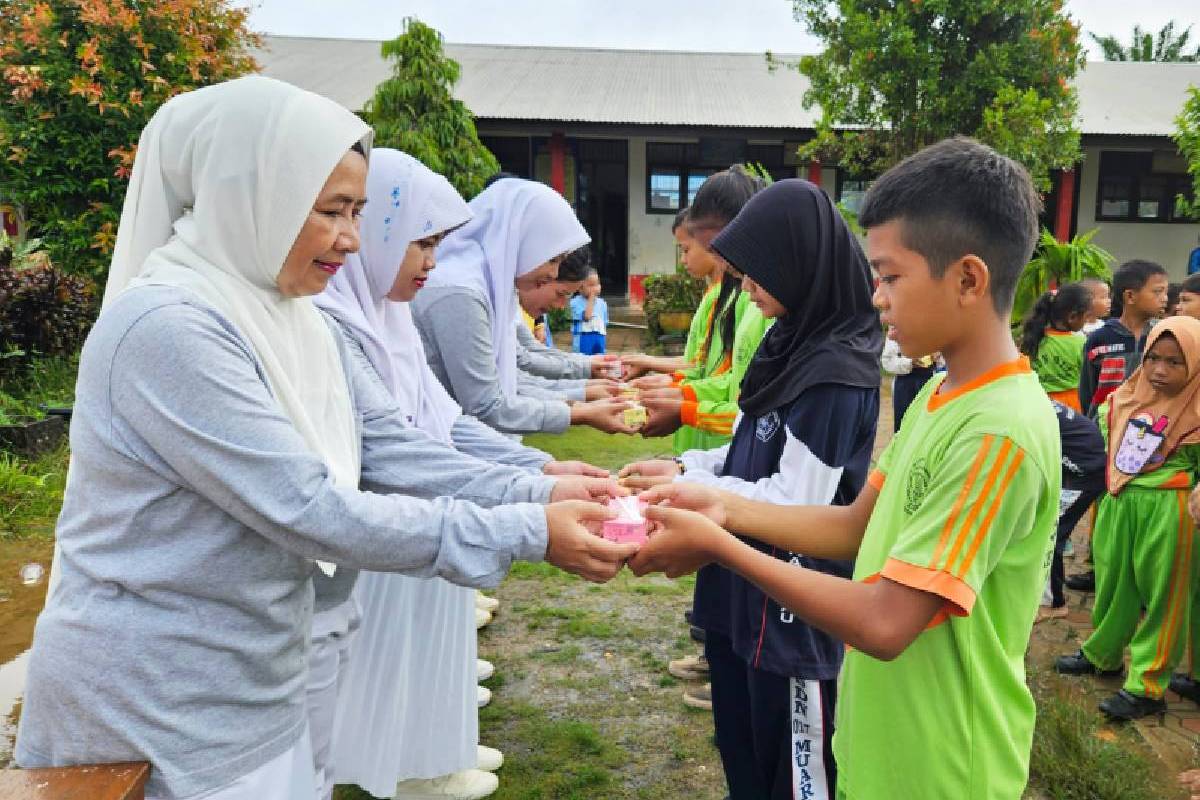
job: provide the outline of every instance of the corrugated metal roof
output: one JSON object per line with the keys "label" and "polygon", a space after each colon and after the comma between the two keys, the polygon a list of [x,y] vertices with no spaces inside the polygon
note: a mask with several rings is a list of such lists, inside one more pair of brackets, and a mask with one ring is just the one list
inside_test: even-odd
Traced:
{"label": "corrugated metal roof", "polygon": [[[820,110],[803,108],[801,101],[809,81],[790,68],[768,71],[763,53],[745,54],[448,44],[445,51],[463,67],[455,93],[479,118],[497,120],[534,120],[688,126],[805,129],[814,126]],[[1077,79],[1082,134],[1170,135],[1189,85],[1200,85],[1200,64],[1090,62]],[[389,71],[377,41],[267,36],[258,57],[264,73],[329,97],[351,109],[360,110]]]}

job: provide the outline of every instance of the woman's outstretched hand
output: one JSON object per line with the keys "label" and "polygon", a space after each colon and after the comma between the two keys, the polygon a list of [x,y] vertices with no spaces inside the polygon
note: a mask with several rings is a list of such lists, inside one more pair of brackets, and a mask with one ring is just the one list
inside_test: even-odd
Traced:
{"label": "woman's outstretched hand", "polygon": [[615,380],[608,378],[602,379],[591,379],[587,381],[585,388],[585,399],[589,401],[618,396],[621,391],[620,384]]}
{"label": "woman's outstretched hand", "polygon": [[578,500],[594,502],[603,502],[609,499],[630,494],[629,489],[621,486],[615,479],[608,477],[591,477],[579,475],[568,475],[557,478],[550,497],[552,503],[569,500]]}
{"label": "woman's outstretched hand", "polygon": [[613,378],[612,367],[621,363],[621,356],[614,354],[597,354],[590,357],[591,366],[590,367],[592,378]]}
{"label": "woman's outstretched hand", "polygon": [[607,433],[623,433],[630,434],[637,433],[636,429],[626,424],[623,417],[624,410],[633,407],[631,403],[620,398],[608,398],[571,405],[571,424],[585,424]]}
{"label": "woman's outstretched hand", "polygon": [[553,460],[546,463],[542,470],[543,474],[555,476],[576,475],[592,477],[606,478],[610,476],[610,471],[595,466],[583,461],[574,460],[566,461]]}
{"label": "woman's outstretched hand", "polygon": [[578,501],[566,501],[545,506],[548,539],[545,560],[558,568],[597,583],[607,582],[619,572],[629,558],[638,552],[639,545],[634,543],[614,543],[598,536],[589,529],[597,527],[605,520],[615,518],[617,514],[598,504]]}

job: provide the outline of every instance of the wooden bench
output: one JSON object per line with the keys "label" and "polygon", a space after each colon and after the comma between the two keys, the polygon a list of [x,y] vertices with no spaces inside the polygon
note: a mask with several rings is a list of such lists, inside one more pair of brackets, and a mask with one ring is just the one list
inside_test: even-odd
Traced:
{"label": "wooden bench", "polygon": [[145,762],[124,763],[22,770],[14,769],[0,770],[0,797],[4,800],[143,800],[145,784],[150,772],[149,764]]}

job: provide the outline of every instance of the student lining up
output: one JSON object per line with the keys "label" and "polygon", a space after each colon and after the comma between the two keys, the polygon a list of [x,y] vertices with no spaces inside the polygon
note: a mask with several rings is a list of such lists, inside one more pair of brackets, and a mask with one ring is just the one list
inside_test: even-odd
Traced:
{"label": "student lining up", "polygon": [[1020,349],[1029,359],[1042,387],[1052,399],[1080,412],[1079,395],[1081,364],[1086,338],[1080,333],[1092,308],[1092,291],[1083,283],[1071,283],[1051,292],[1046,292],[1038,299],[1022,327]]}
{"label": "student lining up", "polygon": [[[671,375],[646,376],[633,381],[651,417],[641,432],[647,436],[673,433],[673,448],[677,454],[693,449],[711,449],[729,441],[737,413],[737,397],[742,378],[768,324],[732,275],[727,274],[722,259],[710,250],[711,241],[729,224],[754,193],[762,188],[762,182],[737,165],[709,177],[697,192],[683,222],[685,263],[693,277],[704,277],[711,283],[693,317],[683,359],[686,366]],[[648,362],[628,357],[622,359],[638,370]]]}
{"label": "student lining up", "polygon": [[[1013,291],[1036,241],[1039,199],[1024,168],[979,143],[959,138],[928,147],[886,172],[868,191],[861,210],[870,261],[880,275],[874,301],[907,357],[942,352],[948,369],[923,389],[862,492],[847,506],[784,506],[744,499],[736,494],[680,482],[653,488],[642,497],[671,505],[646,511],[662,527],[630,562],[635,574],[658,570],[677,576],[713,561],[745,577],[790,612],[850,646],[843,665],[833,746],[838,768],[838,796],[858,800],[886,797],[968,797],[978,800],[1016,800],[1025,789],[1034,724],[1034,702],[1025,681],[1023,657],[1047,573],[1059,500],[1059,439],[1051,405],[1013,341],[1009,327]],[[856,559],[853,581],[780,561],[728,533],[719,524],[761,542],[814,558]]]}
{"label": "student lining up", "polygon": [[[849,504],[865,485],[879,412],[879,358],[882,336],[877,313],[871,305],[871,275],[861,249],[827,195],[807,181],[781,180],[754,196],[711,245],[742,278],[742,288],[771,324],[746,372],[739,401],[741,411],[731,443],[718,449],[686,451],[679,461],[640,462],[627,469],[640,475],[718,487],[746,498],[782,504]],[[798,618],[744,578],[712,563],[698,571],[694,603],[694,622],[705,629],[705,655],[710,668],[717,742],[731,798],[833,798],[837,770],[830,747],[839,671],[844,650],[842,642]],[[815,558],[759,542],[751,546],[779,560],[848,579],[853,566],[848,560]],[[793,756],[796,747],[814,756],[804,765]],[[798,698],[806,698],[801,711],[794,706]]]}

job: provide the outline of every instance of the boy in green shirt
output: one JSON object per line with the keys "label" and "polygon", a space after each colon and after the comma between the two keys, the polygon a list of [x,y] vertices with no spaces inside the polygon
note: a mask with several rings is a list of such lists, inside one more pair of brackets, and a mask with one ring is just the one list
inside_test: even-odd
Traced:
{"label": "boy in green shirt", "polygon": [[[948,370],[921,391],[865,489],[850,506],[783,506],[761,503],[693,484],[669,484],[648,491],[643,498],[672,505],[647,509],[659,528],[630,563],[635,573],[683,574],[713,560],[741,574],[804,620],[842,639],[850,648],[844,664],[833,747],[838,766],[836,796],[858,800],[895,797],[935,800],[1018,800],[1026,783],[1036,709],[1024,678],[1024,653],[1052,556],[1060,483],[1060,448],[1055,414],[1036,377],[1016,349],[1008,327],[1015,284],[1035,245],[1039,200],[1023,167],[976,142],[958,137],[929,147],[886,172],[869,191],[861,210],[869,260],[881,279],[874,300],[906,357],[942,352]],[[856,558],[853,581],[784,563],[747,545],[719,526],[815,558]]]}

